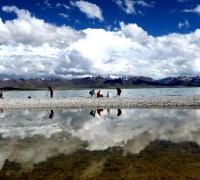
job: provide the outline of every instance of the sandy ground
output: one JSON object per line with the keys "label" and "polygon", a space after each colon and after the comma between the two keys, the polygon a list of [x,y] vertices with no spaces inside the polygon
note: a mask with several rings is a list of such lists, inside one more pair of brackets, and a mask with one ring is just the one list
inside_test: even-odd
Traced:
{"label": "sandy ground", "polygon": [[109,98],[105,97],[101,98],[81,97],[56,98],[42,98],[22,99],[18,98],[12,99],[0,99],[0,109],[46,109],[69,108],[77,108],[81,109],[94,108],[195,108],[200,109],[200,96],[142,96],[138,96],[134,97],[113,97]]}

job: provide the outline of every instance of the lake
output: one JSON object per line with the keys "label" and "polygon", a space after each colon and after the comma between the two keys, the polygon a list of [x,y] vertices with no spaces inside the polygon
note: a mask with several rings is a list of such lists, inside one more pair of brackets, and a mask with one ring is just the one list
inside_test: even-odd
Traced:
{"label": "lake", "polygon": [[110,179],[160,179],[164,178],[175,179],[200,179],[200,174],[199,170],[200,164],[200,110],[196,109],[92,109],[64,109],[56,110],[50,109],[48,110],[1,110],[0,115],[0,179],[12,178],[25,179],[106,179],[110,176]]}
{"label": "lake", "polygon": [[[178,88],[148,88],[128,89],[122,89],[122,96],[129,96],[127,97],[134,96],[193,96],[200,95],[200,88],[198,87],[182,87]],[[33,98],[45,98],[50,96],[48,92],[49,91],[7,91],[2,94],[4,94],[4,98],[27,98],[29,95]],[[72,97],[76,96],[77,97],[86,96],[90,96],[89,93],[90,89],[85,89],[87,90],[55,90],[54,93],[54,97]],[[116,96],[116,90],[114,89],[100,89],[104,95],[105,97],[107,93],[107,91],[111,91],[112,96]],[[98,89],[96,89],[96,93]]]}

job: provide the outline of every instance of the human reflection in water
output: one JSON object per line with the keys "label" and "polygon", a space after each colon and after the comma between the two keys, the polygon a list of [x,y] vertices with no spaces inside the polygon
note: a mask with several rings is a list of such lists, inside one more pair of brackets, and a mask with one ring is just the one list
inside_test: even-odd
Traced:
{"label": "human reflection in water", "polygon": [[54,111],[52,109],[49,115],[49,118],[52,119],[53,119],[54,115]]}
{"label": "human reflection in water", "polygon": [[95,117],[96,112],[97,111],[92,109],[90,112],[90,115],[94,117]]}
{"label": "human reflection in water", "polygon": [[117,111],[117,116],[120,116],[122,113],[121,109],[117,109],[118,113]]}
{"label": "human reflection in water", "polygon": [[0,109],[0,112],[3,113],[3,109]]}
{"label": "human reflection in water", "polygon": [[[97,110],[91,109],[90,113],[89,114],[94,117],[95,117],[96,113],[96,111],[98,115],[101,116],[103,111],[103,109],[95,109]],[[122,110],[121,109],[117,109],[117,116],[120,116],[122,114]],[[112,110],[108,109],[107,108],[107,113],[110,114],[112,113],[110,111]]]}
{"label": "human reflection in water", "polygon": [[101,115],[101,114],[103,111],[103,109],[97,109],[97,113],[100,117]]}

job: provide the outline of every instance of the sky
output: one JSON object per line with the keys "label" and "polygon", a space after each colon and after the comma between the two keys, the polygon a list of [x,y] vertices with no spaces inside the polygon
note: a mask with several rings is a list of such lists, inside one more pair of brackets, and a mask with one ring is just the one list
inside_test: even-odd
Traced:
{"label": "sky", "polygon": [[67,79],[101,75],[113,77],[126,76],[145,76],[157,79],[168,77],[183,76],[198,76],[200,73],[200,0],[91,0],[46,0],[42,1],[36,0],[0,0],[0,79],[37,78],[63,78]]}

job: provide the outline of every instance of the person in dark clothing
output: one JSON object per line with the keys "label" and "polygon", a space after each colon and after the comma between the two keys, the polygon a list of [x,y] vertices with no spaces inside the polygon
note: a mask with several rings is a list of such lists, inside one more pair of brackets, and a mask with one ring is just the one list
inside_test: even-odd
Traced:
{"label": "person in dark clothing", "polygon": [[120,116],[122,113],[121,109],[117,109],[118,113],[117,111],[117,116]]}
{"label": "person in dark clothing", "polygon": [[90,97],[97,96],[95,94],[95,90],[93,89],[88,93],[92,96]]}
{"label": "person in dark clothing", "polygon": [[48,88],[50,92],[50,97],[53,98],[53,90],[52,86],[48,86],[50,87]]}
{"label": "person in dark clothing", "polygon": [[49,115],[49,118],[52,119],[53,119],[54,115],[54,111],[52,109]]}
{"label": "person in dark clothing", "polygon": [[92,109],[90,112],[90,115],[94,117],[95,117],[96,112],[97,111]]}
{"label": "person in dark clothing", "polygon": [[117,89],[117,93],[116,97],[119,96],[120,97],[122,91],[121,90],[118,86],[116,89]]}
{"label": "person in dark clothing", "polygon": [[0,98],[3,99],[3,94],[4,93],[0,92]]}

